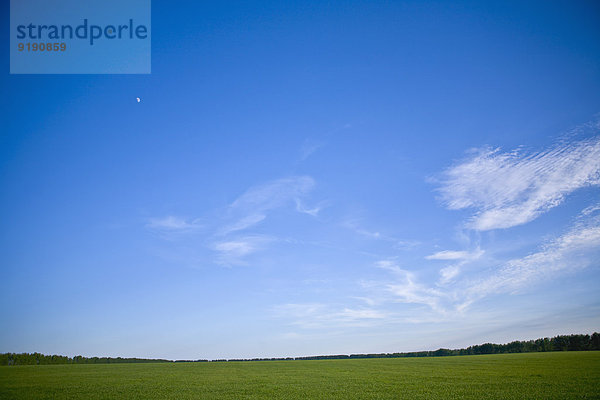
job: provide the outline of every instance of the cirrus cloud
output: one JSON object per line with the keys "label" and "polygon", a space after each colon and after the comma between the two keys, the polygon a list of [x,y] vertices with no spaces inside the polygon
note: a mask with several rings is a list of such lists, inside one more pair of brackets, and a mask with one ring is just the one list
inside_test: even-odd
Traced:
{"label": "cirrus cloud", "polygon": [[[562,203],[567,195],[581,188],[600,185],[600,135],[581,140],[569,142],[565,140],[554,147],[541,152],[528,153],[521,149],[505,153],[499,149],[479,149],[468,159],[446,170],[439,189],[443,201],[450,210],[471,209],[475,211],[467,223],[467,227],[479,231],[508,228],[524,224],[533,220],[542,214]],[[588,127],[597,133],[599,127],[597,123]]]}

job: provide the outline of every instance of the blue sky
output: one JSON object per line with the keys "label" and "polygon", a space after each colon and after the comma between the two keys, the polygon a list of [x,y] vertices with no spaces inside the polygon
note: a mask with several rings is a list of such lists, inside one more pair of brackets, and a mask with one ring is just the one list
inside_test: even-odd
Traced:
{"label": "blue sky", "polygon": [[409,351],[598,331],[600,327],[600,83],[600,10],[594,1],[516,2],[182,2],[175,7],[155,1],[152,5],[152,75],[8,75],[8,30],[0,32],[4,45],[0,105],[0,281],[0,351],[193,359]]}

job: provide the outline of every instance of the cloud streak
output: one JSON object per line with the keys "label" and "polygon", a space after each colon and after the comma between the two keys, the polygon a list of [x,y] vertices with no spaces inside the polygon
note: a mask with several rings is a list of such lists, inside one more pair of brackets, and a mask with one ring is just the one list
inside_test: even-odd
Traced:
{"label": "cloud streak", "polygon": [[163,218],[154,218],[150,219],[146,226],[152,229],[177,230],[185,230],[195,228],[200,226],[197,220],[189,221],[183,218],[175,216],[168,216]]}
{"label": "cloud streak", "polygon": [[203,227],[199,219],[188,219],[181,217],[171,215],[165,217],[149,219],[145,226],[149,230],[158,234],[166,239],[171,239],[184,234],[188,234],[194,232]]}
{"label": "cloud streak", "polygon": [[264,249],[266,245],[275,240],[274,238],[263,235],[249,235],[229,240],[221,241],[213,244],[213,249],[218,253],[217,260],[219,264],[227,266],[240,265],[247,265],[245,258],[250,255]]}
{"label": "cloud streak", "polygon": [[[468,228],[479,231],[508,228],[524,224],[533,220],[542,214],[562,203],[567,195],[581,188],[600,185],[600,135],[569,143],[562,143],[545,151],[534,153],[528,153],[520,149],[510,152],[503,152],[499,149],[479,149],[468,159],[448,169],[444,172],[439,191],[446,206],[451,210],[472,209],[476,211],[466,224]],[[598,123],[593,126],[598,131]]]}
{"label": "cloud streak", "polygon": [[[391,260],[378,261],[375,266],[389,271],[393,274],[389,281],[373,285],[378,291],[386,291],[392,295],[391,301],[412,304],[423,304],[429,306],[432,311],[441,315],[454,312],[462,312],[475,302],[486,297],[497,294],[513,294],[554,278],[562,274],[597,265],[600,253],[600,207],[594,206],[588,208],[581,213],[577,221],[568,231],[554,239],[547,242],[536,251],[522,257],[511,259],[501,263],[485,276],[478,276],[451,283],[452,279],[459,271],[460,264],[443,268],[440,272],[442,279],[451,284],[443,287],[430,286],[420,282],[416,272],[401,268]],[[444,253],[442,260],[448,254]]]}
{"label": "cloud streak", "polygon": [[307,159],[313,154],[325,145],[325,143],[321,141],[317,141],[309,139],[306,139],[302,145],[300,149],[300,161],[303,161]]}
{"label": "cloud streak", "polygon": [[426,259],[431,260],[471,260],[479,258],[484,252],[479,249],[473,252],[448,250],[441,251],[425,257]]}
{"label": "cloud streak", "polygon": [[321,202],[313,207],[306,206],[306,199],[315,186],[315,182],[310,176],[293,176],[270,181],[250,187],[231,203],[219,212],[203,218],[203,225],[198,218],[193,220],[171,215],[165,217],[149,219],[145,227],[149,230],[158,233],[163,239],[170,240],[179,239],[188,234],[197,233],[198,229],[202,227],[202,235],[195,239],[202,239],[200,246],[206,246],[215,253],[215,263],[228,266],[239,265],[247,265],[246,258],[258,252],[267,248],[271,242],[282,241],[275,236],[264,234],[251,230],[267,219],[269,215],[277,209],[283,209],[316,217],[322,208],[326,206],[326,202]]}
{"label": "cloud streak", "polygon": [[288,319],[292,325],[305,329],[315,329],[331,327],[367,327],[385,321],[388,316],[386,312],[369,307],[345,307],[320,303],[289,303],[273,307],[272,313],[274,317]]}
{"label": "cloud streak", "polygon": [[252,187],[235,200],[228,208],[228,213],[231,219],[235,219],[235,222],[229,224],[220,230],[220,235],[226,235],[235,232],[247,229],[265,220],[269,211],[282,207],[290,203],[295,203],[297,210],[308,214],[315,215],[320,210],[316,209],[299,209],[298,204],[301,204],[301,199],[305,197],[315,186],[314,180],[308,176],[298,176],[294,177],[284,178],[271,181],[264,184]]}
{"label": "cloud streak", "polygon": [[449,261],[454,261],[454,264],[446,266],[439,271],[440,277],[438,282],[438,286],[446,285],[455,279],[461,272],[461,268],[465,265],[480,259],[485,252],[478,248],[473,251],[466,251],[446,250],[434,253],[424,258],[428,260]]}
{"label": "cloud streak", "polygon": [[596,263],[600,252],[600,216],[590,216],[591,212],[598,211],[598,206],[594,210],[586,209],[580,214],[580,219],[573,228],[564,234],[546,244],[538,251],[521,258],[509,260],[491,276],[472,282],[465,290],[466,298],[462,306],[467,305],[476,300],[492,294],[514,292],[541,281],[553,278],[558,274],[587,267]]}
{"label": "cloud streak", "polygon": [[440,299],[443,295],[440,291],[417,282],[416,275],[412,272],[402,268],[390,260],[383,260],[376,263],[376,267],[388,270],[394,274],[394,278],[391,283],[384,284],[384,290],[392,294],[395,302],[406,303],[424,304],[430,307],[434,310],[440,310]]}

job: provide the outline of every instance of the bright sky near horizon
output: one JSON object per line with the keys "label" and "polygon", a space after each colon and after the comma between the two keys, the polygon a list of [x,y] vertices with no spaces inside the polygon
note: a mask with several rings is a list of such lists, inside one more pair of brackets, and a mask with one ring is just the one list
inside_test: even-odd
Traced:
{"label": "bright sky near horizon", "polygon": [[[0,282],[0,352],[40,352],[48,354],[196,359],[388,352],[449,348],[600,330],[600,7],[596,1],[482,2],[472,1],[220,2],[152,2],[152,75],[8,75],[8,29],[2,29],[4,72],[0,78]],[[2,15],[8,20],[8,2],[3,2]]]}

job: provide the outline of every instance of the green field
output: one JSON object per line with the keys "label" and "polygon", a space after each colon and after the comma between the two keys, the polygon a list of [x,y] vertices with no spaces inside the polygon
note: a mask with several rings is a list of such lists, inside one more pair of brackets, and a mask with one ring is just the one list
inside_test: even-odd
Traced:
{"label": "green field", "polygon": [[0,399],[6,399],[225,399],[273,398],[278,399],[600,399],[600,352],[590,351],[417,358],[287,361],[207,363],[125,364],[24,366],[0,367]]}

